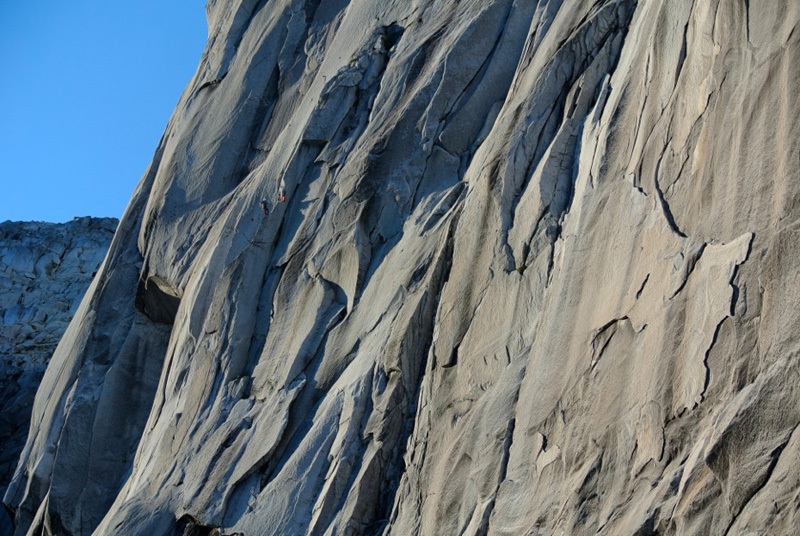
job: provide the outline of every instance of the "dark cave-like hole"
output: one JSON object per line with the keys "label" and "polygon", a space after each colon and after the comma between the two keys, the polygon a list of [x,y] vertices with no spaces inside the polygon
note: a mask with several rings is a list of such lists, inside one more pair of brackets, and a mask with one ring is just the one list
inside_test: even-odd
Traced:
{"label": "dark cave-like hole", "polygon": [[181,292],[163,278],[156,276],[150,276],[145,279],[144,277],[139,280],[135,302],[135,308],[154,322],[165,324],[173,324],[180,304]]}

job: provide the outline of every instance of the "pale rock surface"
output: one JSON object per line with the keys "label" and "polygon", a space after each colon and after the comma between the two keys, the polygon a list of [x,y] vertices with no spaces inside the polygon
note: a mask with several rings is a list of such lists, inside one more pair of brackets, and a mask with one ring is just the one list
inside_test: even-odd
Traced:
{"label": "pale rock surface", "polygon": [[443,535],[792,534],[800,523],[800,431],[800,271],[800,127],[796,89],[800,84],[800,3],[783,1],[603,0],[394,1],[209,0],[209,44],[127,209],[108,257],[47,370],[37,399],[30,436],[4,502],[15,512],[16,534],[326,534]]}
{"label": "pale rock surface", "polygon": [[[15,468],[17,460],[25,442],[35,393],[50,358],[106,253],[118,223],[116,219],[83,217],[61,224],[38,222],[0,222],[0,360],[0,390],[3,394],[3,403],[0,410],[0,491],[4,494]],[[0,520],[0,533],[4,527]]]}

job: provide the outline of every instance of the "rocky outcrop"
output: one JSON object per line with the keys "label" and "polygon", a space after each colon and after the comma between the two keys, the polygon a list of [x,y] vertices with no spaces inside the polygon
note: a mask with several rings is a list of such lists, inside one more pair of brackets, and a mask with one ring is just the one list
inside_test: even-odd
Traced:
{"label": "rocky outcrop", "polygon": [[[4,494],[25,441],[35,393],[50,358],[105,255],[118,221],[111,218],[76,218],[70,222],[62,224],[36,222],[0,222],[0,345],[0,390],[4,398],[0,413],[0,490]],[[6,527],[0,520],[0,533]]]}
{"label": "rocky outcrop", "polygon": [[44,376],[27,444],[4,502],[14,511],[17,534],[396,534],[697,534],[790,533],[796,525],[800,412],[797,326],[800,126],[792,90],[800,81],[800,6],[784,2],[762,3],[678,0],[416,1],[209,0],[209,44],[130,203],[108,257]]}

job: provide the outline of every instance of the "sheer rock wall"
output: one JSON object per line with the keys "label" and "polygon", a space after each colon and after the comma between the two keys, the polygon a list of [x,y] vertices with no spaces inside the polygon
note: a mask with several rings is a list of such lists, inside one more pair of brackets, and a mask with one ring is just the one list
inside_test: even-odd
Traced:
{"label": "sheer rock wall", "polygon": [[32,430],[5,502],[15,513],[17,535],[40,529],[46,534],[347,534],[693,534],[790,533],[797,524],[800,403],[798,275],[800,127],[794,90],[800,82],[800,4],[709,0],[376,1],[209,0],[207,48],[127,209],[109,256],[48,368],[36,403]]}

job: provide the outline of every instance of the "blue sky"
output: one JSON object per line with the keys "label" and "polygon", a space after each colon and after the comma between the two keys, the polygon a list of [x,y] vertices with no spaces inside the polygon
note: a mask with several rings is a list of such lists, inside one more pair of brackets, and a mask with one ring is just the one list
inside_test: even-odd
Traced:
{"label": "blue sky", "polygon": [[147,166],[181,92],[195,72],[206,40],[205,0],[36,0],[0,0],[0,64],[3,68],[0,95],[0,220],[37,220],[63,222],[83,215],[120,217],[134,189]]}

